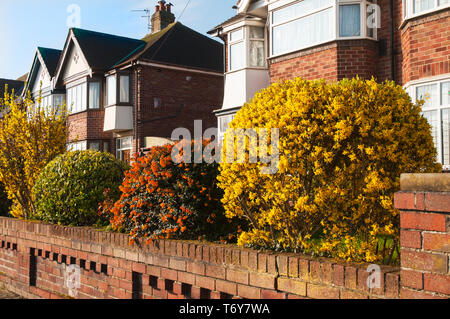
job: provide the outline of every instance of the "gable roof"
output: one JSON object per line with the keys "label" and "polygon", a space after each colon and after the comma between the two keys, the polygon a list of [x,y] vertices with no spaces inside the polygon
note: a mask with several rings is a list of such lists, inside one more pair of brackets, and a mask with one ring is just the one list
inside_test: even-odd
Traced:
{"label": "gable roof", "polygon": [[56,70],[62,51],[62,50],[53,49],[49,48],[38,47],[38,51],[40,54],[44,63],[46,68],[52,78],[55,74]]}
{"label": "gable roof", "polygon": [[29,90],[37,75],[38,67],[37,69],[38,64],[45,69],[51,78],[55,75],[57,66],[61,55],[62,51],[60,50],[49,48],[38,47],[35,54],[30,72],[27,74],[26,79],[25,85],[23,93],[26,93],[27,90]]}
{"label": "gable roof", "polygon": [[15,94],[16,95],[20,95],[24,87],[24,83],[23,81],[4,79],[0,78],[0,99],[3,99],[5,90],[5,86],[8,85],[8,91],[10,94],[13,89]]}
{"label": "gable roof", "polygon": [[223,45],[216,41],[185,26],[179,22],[174,22],[164,29],[156,33],[149,35],[142,39],[146,42],[145,47],[130,53],[114,66],[119,67],[134,61],[140,60],[187,67],[206,70],[223,73],[224,68],[223,61]]}
{"label": "gable roof", "polygon": [[114,66],[118,61],[131,52],[137,49],[144,47],[146,43],[145,41],[141,40],[92,31],[76,28],[71,28],[72,31],[91,69],[96,70],[107,70]]}

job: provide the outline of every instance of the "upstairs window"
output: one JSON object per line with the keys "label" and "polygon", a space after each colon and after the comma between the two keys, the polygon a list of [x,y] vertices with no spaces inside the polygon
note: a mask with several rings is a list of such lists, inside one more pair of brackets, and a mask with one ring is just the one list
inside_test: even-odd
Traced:
{"label": "upstairs window", "polygon": [[412,18],[418,16],[432,12],[441,9],[450,7],[450,0],[403,0],[403,15],[404,19]]}
{"label": "upstairs window", "polygon": [[272,56],[280,55],[303,49],[331,41],[337,39],[356,38],[376,38],[376,28],[379,27],[380,12],[376,11],[375,1],[369,0],[304,0],[280,8],[276,8],[271,11],[271,52]]}
{"label": "upstairs window", "polygon": [[265,39],[265,34],[264,27],[256,26],[244,26],[233,31],[228,34],[229,64],[229,71],[234,71],[246,68],[266,68]]}
{"label": "upstairs window", "polygon": [[67,89],[67,105],[68,109],[71,114],[76,113],[78,113],[86,110],[87,108],[87,83],[84,83]]}
{"label": "upstairs window", "polygon": [[130,101],[129,91],[130,83],[130,77],[127,75],[120,75],[119,87],[120,91],[120,102],[123,103],[129,103]]}
{"label": "upstairs window", "polygon": [[101,87],[99,82],[92,82],[90,83],[89,84],[89,108],[92,109],[99,109],[100,107],[100,87]]}
{"label": "upstairs window", "polygon": [[106,78],[106,85],[107,101],[106,105],[109,106],[115,105],[118,103],[124,103],[126,104],[130,103],[130,75],[111,75]]}
{"label": "upstairs window", "polygon": [[108,76],[106,80],[107,102],[106,104],[109,106],[117,104],[116,103],[117,97],[116,98],[117,93],[116,84],[117,86],[116,80],[116,76],[114,75],[110,76]]}
{"label": "upstairs window", "polygon": [[348,5],[340,5],[339,10],[340,14],[339,19],[340,17],[340,37],[352,37],[361,35],[361,8],[360,4],[350,4]]}
{"label": "upstairs window", "polygon": [[230,71],[237,70],[245,67],[245,55],[244,32],[244,27],[230,33],[229,38],[230,43],[229,47],[230,57]]}

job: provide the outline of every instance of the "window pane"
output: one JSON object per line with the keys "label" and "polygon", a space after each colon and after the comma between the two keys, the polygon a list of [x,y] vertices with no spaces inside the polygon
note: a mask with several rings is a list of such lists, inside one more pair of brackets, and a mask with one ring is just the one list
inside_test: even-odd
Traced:
{"label": "window pane", "polygon": [[92,109],[98,109],[100,106],[100,83],[96,82],[93,82],[89,84],[89,108]]}
{"label": "window pane", "polygon": [[272,53],[276,55],[304,48],[323,42],[332,40],[334,36],[333,17],[333,9],[331,8],[320,12],[282,25],[273,28],[273,44]]}
{"label": "window pane", "polygon": [[442,134],[443,142],[442,140],[443,154],[443,165],[450,165],[450,109],[445,109],[443,110],[442,111]]}
{"label": "window pane", "polygon": [[425,100],[425,105],[424,103],[423,108],[427,108],[436,106],[438,103],[437,89],[437,85],[435,84],[431,84],[433,85],[426,85],[418,87],[417,86],[416,92],[416,96],[417,100]]}
{"label": "window pane", "polygon": [[428,122],[431,126],[431,131],[433,138],[434,143],[437,148],[438,144],[437,142],[438,138],[438,112],[436,111],[427,111],[429,112],[424,112],[422,113],[424,117],[428,120]]}
{"label": "window pane", "polygon": [[340,5],[340,37],[360,36],[361,32],[360,28],[361,28],[360,4],[353,5]]}
{"label": "window pane", "polygon": [[242,68],[245,66],[245,59],[244,42],[240,42],[230,46],[230,70],[234,70]]}
{"label": "window pane", "polygon": [[417,13],[434,8],[435,4],[435,0],[414,0],[413,12],[416,13]]}
{"label": "window pane", "polygon": [[265,65],[264,45],[264,41],[250,41],[250,66],[255,67],[264,67]]}
{"label": "window pane", "polygon": [[441,105],[450,105],[450,80],[449,82],[445,82],[441,84]]}
{"label": "window pane", "polygon": [[115,76],[110,76],[108,77],[107,78],[107,105],[112,105],[116,104],[116,80]]}
{"label": "window pane", "polygon": [[264,39],[264,28],[258,27],[253,27],[251,26],[249,30],[250,30],[250,38],[253,39]]}
{"label": "window pane", "polygon": [[450,2],[450,0],[439,0],[439,5],[449,4]]}
{"label": "window pane", "polygon": [[129,101],[129,76],[120,76],[120,102],[124,103],[128,103]]}
{"label": "window pane", "polygon": [[75,111],[75,112],[79,112],[81,110],[82,98],[82,90],[81,86],[77,86],[76,89],[76,99],[75,106],[76,104]]}
{"label": "window pane", "polygon": [[100,143],[98,142],[90,142],[90,144],[89,149],[97,151],[100,151]]}
{"label": "window pane", "polygon": [[273,12],[273,24],[276,24],[288,21],[292,19],[306,15],[315,10],[333,5],[334,0],[305,0],[286,7]]}
{"label": "window pane", "polygon": [[244,36],[244,33],[243,28],[240,28],[239,30],[231,32],[230,35],[230,41],[232,42],[242,40]]}

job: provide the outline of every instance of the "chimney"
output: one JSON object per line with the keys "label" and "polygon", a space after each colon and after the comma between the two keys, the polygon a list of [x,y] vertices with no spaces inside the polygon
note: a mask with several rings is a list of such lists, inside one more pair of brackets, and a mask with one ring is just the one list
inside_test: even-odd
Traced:
{"label": "chimney", "polygon": [[170,3],[166,4],[166,1],[160,0],[162,1],[159,1],[155,8],[155,12],[151,18],[152,34],[160,31],[165,28],[170,24],[174,22],[175,22],[175,15],[171,12],[171,8],[172,4]]}

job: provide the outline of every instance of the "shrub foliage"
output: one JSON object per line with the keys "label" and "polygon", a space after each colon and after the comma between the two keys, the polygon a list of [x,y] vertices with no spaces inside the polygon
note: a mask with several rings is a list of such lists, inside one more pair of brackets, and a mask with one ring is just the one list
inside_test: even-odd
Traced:
{"label": "shrub foliage", "polygon": [[58,157],[47,165],[38,178],[34,187],[33,192],[36,199],[36,212],[35,218],[51,223],[74,226],[84,226],[93,225],[100,221],[98,214],[98,204],[105,200],[106,192],[112,199],[118,199],[120,195],[119,187],[123,180],[124,172],[127,168],[126,164],[117,159],[112,154],[88,150],[90,151],[83,151],[68,152]]}
{"label": "shrub foliage", "polygon": [[[154,239],[170,238],[187,239],[228,240],[230,233],[238,229],[235,223],[225,217],[223,208],[220,202],[223,192],[217,186],[218,164],[214,163],[208,164],[183,163],[177,164],[171,158],[172,149],[181,145],[175,146],[168,144],[160,147],[153,147],[148,153],[143,156],[135,158],[131,169],[125,173],[125,180],[121,187],[122,195],[111,210],[111,223],[115,229],[125,231],[130,234],[130,243],[134,242],[136,238],[143,237],[149,242]],[[194,153],[194,143],[184,140],[183,143],[191,143],[191,149]]]}
{"label": "shrub foliage", "polygon": [[309,252],[357,261],[380,261],[376,249],[378,236],[389,235],[397,239],[399,223],[398,212],[393,205],[393,193],[399,189],[400,173],[431,172],[440,172],[441,166],[435,163],[436,154],[428,123],[421,115],[421,105],[412,103],[410,98],[403,89],[392,82],[378,83],[374,80],[351,79],[333,83],[297,79],[281,83],[277,83],[258,93],[253,100],[242,108],[230,124],[230,128],[280,128],[280,157],[278,174],[264,176],[260,171],[260,163],[255,164],[221,163],[220,186],[225,192],[223,200],[228,217],[240,217],[249,221],[251,230],[240,235],[238,243],[244,245],[289,249]]}
{"label": "shrub foliage", "polygon": [[68,135],[66,105],[58,105],[44,108],[40,106],[40,98],[36,98],[36,105],[29,95],[22,101],[17,100],[14,91],[11,95],[6,91],[5,96],[0,101],[0,111],[5,115],[0,122],[0,180],[4,185],[6,191],[13,204],[11,214],[15,217],[28,219],[35,211],[34,199],[32,195],[32,189],[35,181],[45,166],[56,157],[66,151],[66,143]]}

